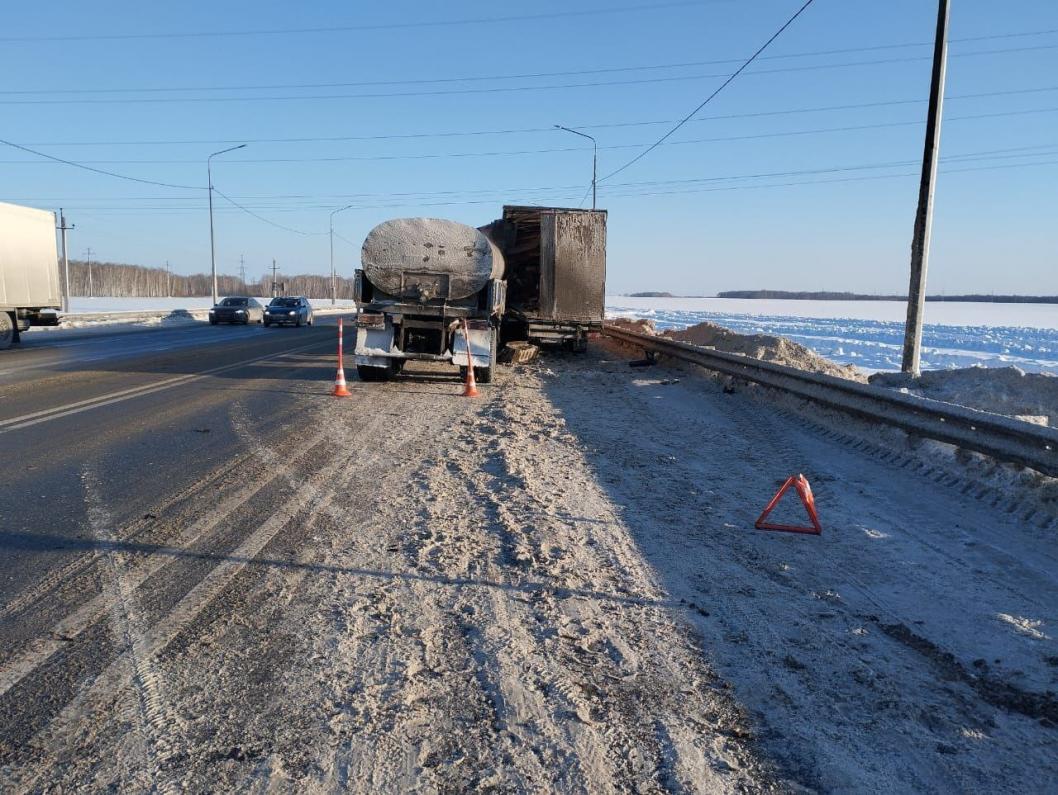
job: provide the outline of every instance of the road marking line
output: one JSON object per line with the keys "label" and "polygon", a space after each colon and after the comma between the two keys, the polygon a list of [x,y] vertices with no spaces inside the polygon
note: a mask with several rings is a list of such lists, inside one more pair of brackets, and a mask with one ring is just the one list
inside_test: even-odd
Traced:
{"label": "road marking line", "polygon": [[[271,477],[258,480],[231,495],[212,509],[210,515],[191,524],[170,544],[149,553],[146,565],[126,575],[126,587],[132,592],[170,563],[173,558],[167,552],[184,552],[193,543],[227,519],[235,511],[281,477],[285,477],[300,457],[324,440],[330,432],[322,432],[313,437],[307,444],[296,449],[286,463],[278,465]],[[98,621],[110,608],[109,600],[105,592],[98,595],[55,624],[47,635],[36,639],[16,657],[0,667],[0,697],[16,685],[74,638]],[[105,550],[96,550],[86,564],[105,554]]]}
{"label": "road marking line", "polygon": [[314,343],[273,353],[243,361],[140,386],[114,392],[88,399],[0,421],[0,434],[83,412],[88,410],[150,394],[172,386],[180,385],[269,359],[318,347],[331,342],[330,340],[322,340]]}

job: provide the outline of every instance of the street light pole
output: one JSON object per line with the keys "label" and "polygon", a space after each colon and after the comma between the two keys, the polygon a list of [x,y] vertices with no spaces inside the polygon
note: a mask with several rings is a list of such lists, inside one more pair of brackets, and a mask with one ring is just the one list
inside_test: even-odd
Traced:
{"label": "street light pole", "polygon": [[211,256],[212,294],[212,299],[214,306],[218,301],[218,283],[215,259],[214,229],[212,196],[213,188],[211,174],[211,161],[213,157],[232,151],[243,148],[247,145],[241,143],[240,145],[216,152],[210,155],[207,160],[208,193],[209,209]]}
{"label": "street light pole", "polygon": [[589,135],[573,129],[556,124],[555,128],[566,131],[591,140],[593,144],[593,166],[592,189],[592,210],[596,209],[597,166],[597,142],[595,138]]}
{"label": "street light pole", "polygon": [[332,305],[336,305],[336,275],[334,261],[334,247],[333,243],[334,237],[333,221],[336,214],[352,207],[351,204],[334,210],[330,213],[329,220],[330,252],[331,288],[331,299]]}

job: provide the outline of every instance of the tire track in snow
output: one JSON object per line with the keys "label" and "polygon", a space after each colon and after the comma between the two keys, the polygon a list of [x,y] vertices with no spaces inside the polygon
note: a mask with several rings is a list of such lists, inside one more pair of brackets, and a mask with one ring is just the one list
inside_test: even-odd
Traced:
{"label": "tire track in snow", "polygon": [[[173,552],[183,552],[228,521],[234,513],[291,470],[301,458],[308,455],[326,440],[326,431],[314,435],[307,443],[298,446],[286,460],[268,477],[253,480],[210,508],[208,514],[189,525],[167,546],[147,551],[143,563],[125,572],[123,576],[127,586],[132,592],[171,564]],[[106,614],[113,606],[111,597],[104,591],[82,605],[51,627],[50,631],[30,642],[28,646],[0,666],[0,697],[14,687]],[[113,532],[106,539],[98,538],[101,548],[86,554],[85,559],[71,566],[82,568],[101,560],[106,561],[116,548],[128,543]]]}
{"label": "tire track in snow", "polygon": [[[229,554],[187,593],[166,616],[145,632],[137,650],[144,657],[156,656],[215,599],[273,538],[300,512],[325,502],[332,492],[326,487],[345,463],[344,459],[336,456],[306,480],[293,499],[287,501]],[[128,662],[130,652],[127,648],[72,700],[32,743],[53,755],[84,732],[86,716],[107,712],[107,705],[114,696],[129,687]],[[49,764],[39,759],[27,788],[31,788],[47,772]]]}
{"label": "tire track in snow", "polygon": [[131,682],[129,706],[120,712],[129,716],[129,723],[135,727],[135,747],[140,759],[138,786],[154,791],[169,792],[175,791],[171,780],[162,774],[158,758],[168,756],[167,728],[172,722],[168,708],[168,699],[164,691],[164,681],[159,678],[145,641],[146,625],[135,596],[136,584],[129,581],[124,555],[113,549],[114,539],[111,529],[112,519],[102,499],[100,482],[95,472],[87,464],[82,472],[83,489],[91,531],[96,539],[108,548],[101,558],[104,575],[103,581],[109,628],[117,647],[126,649],[123,675]]}

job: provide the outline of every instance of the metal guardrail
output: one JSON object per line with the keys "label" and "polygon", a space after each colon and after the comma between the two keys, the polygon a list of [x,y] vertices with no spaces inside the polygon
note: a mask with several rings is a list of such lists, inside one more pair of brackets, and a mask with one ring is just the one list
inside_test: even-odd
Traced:
{"label": "metal guardrail", "polygon": [[808,372],[742,355],[718,351],[660,337],[638,333],[606,324],[603,330],[604,335],[649,351],[685,361],[728,375],[782,390],[860,417],[898,427],[911,434],[944,442],[1001,460],[1022,465],[1053,477],[1058,477],[1058,428],[1040,426],[1003,416],[820,374]]}

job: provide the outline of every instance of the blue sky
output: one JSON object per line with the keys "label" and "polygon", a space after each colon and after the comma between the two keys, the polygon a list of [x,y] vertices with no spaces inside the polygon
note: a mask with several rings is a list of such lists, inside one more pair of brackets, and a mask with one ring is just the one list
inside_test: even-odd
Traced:
{"label": "blue sky", "polygon": [[[600,177],[621,166],[699,103],[798,8],[802,0],[663,2],[581,0],[514,6],[471,0],[436,3],[255,2],[21,3],[6,9],[0,54],[0,137],[52,155],[138,178],[200,188],[172,189],[101,176],[0,146],[0,200],[52,209],[66,207],[74,255],[90,246],[98,259],[156,265],[168,259],[176,272],[202,272],[210,267],[205,162],[211,152],[246,141],[247,148],[214,159],[216,188],[262,218],[309,234],[283,230],[216,198],[219,270],[236,274],[241,255],[254,277],[275,257],[286,272],[324,272],[328,267],[328,210],[352,203],[336,220],[336,261],[346,276],[358,265],[359,243],[374,224],[394,216],[430,215],[481,225],[498,216],[503,202],[579,205],[590,185],[591,143],[552,128],[556,123],[580,128],[598,138]],[[600,186],[599,206],[609,210],[609,291],[657,289],[692,295],[751,287],[905,292],[928,88],[936,4],[926,0],[817,0],[769,50],[666,144]],[[929,292],[1058,293],[1058,2],[955,0]],[[253,35],[146,35],[249,32]]]}

